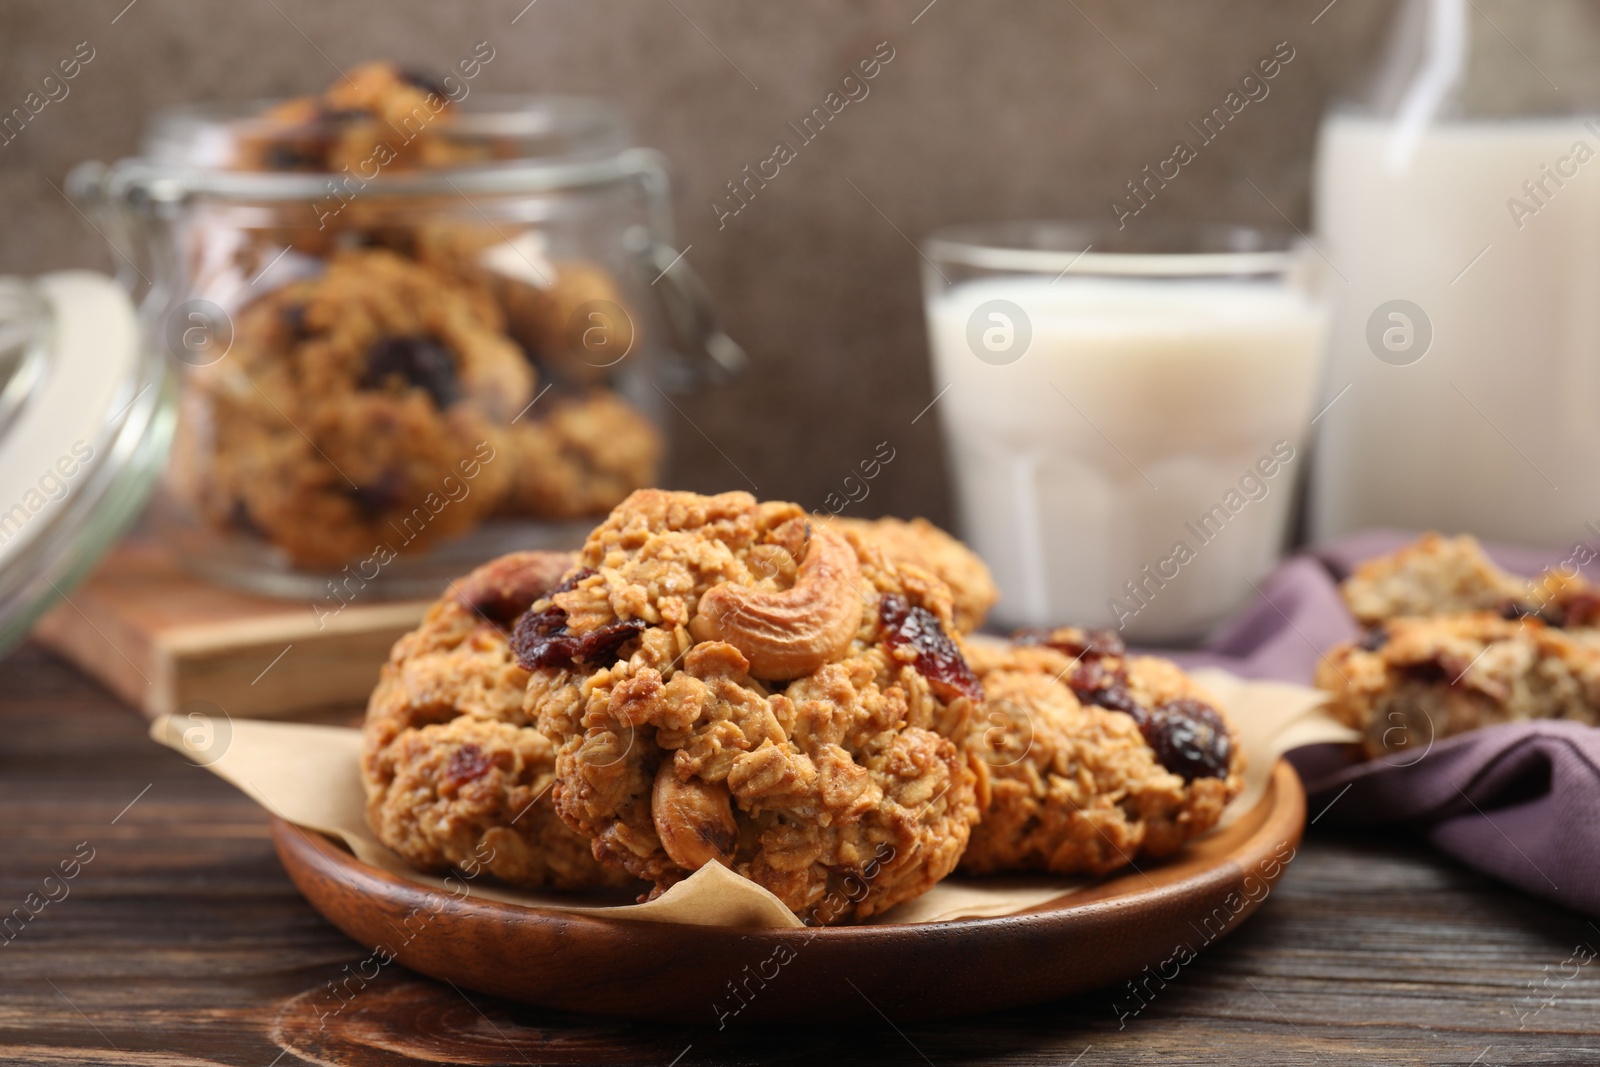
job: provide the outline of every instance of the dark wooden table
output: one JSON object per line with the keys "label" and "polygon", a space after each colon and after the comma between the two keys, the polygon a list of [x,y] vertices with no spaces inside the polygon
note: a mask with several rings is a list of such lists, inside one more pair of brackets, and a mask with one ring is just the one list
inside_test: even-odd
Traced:
{"label": "dark wooden table", "polygon": [[649,1026],[543,1012],[454,989],[391,967],[337,1014],[320,1019],[332,983],[368,954],[309,910],[278,867],[262,811],[221,781],[146,740],[140,717],[37,647],[25,647],[0,664],[0,915],[21,909],[0,935],[0,1063],[8,1064],[508,1064],[631,1063],[690,1066],[713,1062],[1163,1064],[1213,1063],[1310,1064],[1383,1063],[1474,1065],[1600,1063],[1600,964],[1583,963],[1600,945],[1600,927],[1461,868],[1409,840],[1312,837],[1256,918],[1203,954],[1121,1026],[1112,1004],[1134,1005],[1123,989],[982,1017],[905,1025],[886,1019],[845,1028],[818,1018],[782,1031]]}

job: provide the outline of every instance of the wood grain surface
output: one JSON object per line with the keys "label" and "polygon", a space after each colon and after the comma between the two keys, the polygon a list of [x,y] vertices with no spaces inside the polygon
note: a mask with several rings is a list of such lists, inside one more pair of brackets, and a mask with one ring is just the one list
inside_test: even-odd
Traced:
{"label": "wood grain surface", "polygon": [[[394,641],[419,623],[430,600],[355,602],[319,617],[310,603],[254,595],[206,582],[185,571],[166,549],[154,542],[130,539],[111,552],[92,576],[38,623],[37,639],[152,718],[191,707],[211,715],[225,707],[237,716],[278,717],[343,703],[361,703],[370,691]],[[272,670],[292,653],[291,670]]]}
{"label": "wood grain surface", "polygon": [[[1311,833],[1282,881],[1248,924],[1136,998],[1125,985],[1022,1010],[909,1024],[874,1012],[846,1026],[823,1017],[781,1028],[631,1023],[538,1010],[464,991],[388,966],[362,965],[372,955],[317,916],[296,892],[275,858],[266,815],[218,779],[145,740],[141,718],[68,666],[30,645],[0,664],[0,919],[12,915],[0,938],[0,1063],[187,1065],[397,1064],[760,1063],[1267,1064],[1564,1064],[1600,1062],[1600,965],[1580,962],[1600,946],[1600,931],[1587,918],[1542,904],[1445,860],[1406,836],[1360,839]],[[1016,966],[1038,965],[1019,950]]]}

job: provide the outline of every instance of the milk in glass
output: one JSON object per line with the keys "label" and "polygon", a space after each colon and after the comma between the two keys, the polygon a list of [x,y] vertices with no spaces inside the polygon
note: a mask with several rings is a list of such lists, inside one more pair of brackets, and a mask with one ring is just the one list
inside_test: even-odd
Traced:
{"label": "milk in glass", "polygon": [[[1086,277],[1073,272],[987,276],[946,286],[929,277],[928,321],[937,387],[951,386],[938,404],[955,476],[961,531],[992,568],[1003,595],[994,617],[1005,626],[1080,625],[1117,627],[1128,639],[1183,642],[1201,636],[1251,596],[1283,547],[1318,376],[1326,315],[1314,295],[1279,278]],[[978,355],[987,339],[1004,342],[1007,328],[1031,335],[1023,354],[1010,363]]]}

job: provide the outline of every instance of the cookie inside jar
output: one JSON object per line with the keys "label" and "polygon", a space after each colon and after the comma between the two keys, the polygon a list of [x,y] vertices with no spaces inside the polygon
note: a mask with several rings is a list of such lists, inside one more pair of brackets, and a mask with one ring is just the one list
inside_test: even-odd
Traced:
{"label": "cookie inside jar", "polygon": [[634,184],[628,134],[611,110],[588,102],[486,97],[471,82],[490,59],[479,57],[442,77],[380,61],[353,68],[321,94],[235,110],[189,109],[163,118],[147,142],[146,169],[182,174],[187,196],[155,240],[166,243],[170,297],[150,315],[161,343],[184,365],[177,443],[159,523],[182,557],[209,576],[270,592],[313,596],[357,582],[368,595],[413,596],[476,562],[512,548],[568,548],[632,491],[658,484],[665,455],[651,355],[661,335],[637,260],[637,233],[655,223]]}

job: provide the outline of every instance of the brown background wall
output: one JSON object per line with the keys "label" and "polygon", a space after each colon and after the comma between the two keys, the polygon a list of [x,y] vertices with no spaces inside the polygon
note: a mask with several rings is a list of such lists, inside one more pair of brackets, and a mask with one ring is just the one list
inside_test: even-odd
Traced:
{"label": "brown background wall", "polygon": [[[755,364],[741,384],[682,402],[688,420],[676,424],[677,485],[704,490],[746,487],[719,448],[768,496],[815,506],[886,437],[898,454],[854,513],[950,515],[937,420],[912,421],[939,389],[927,370],[914,240],[945,223],[1013,217],[1109,217],[1108,202],[1141,167],[1169,155],[1173,142],[1281,40],[1297,51],[1266,99],[1250,106],[1151,206],[1144,218],[1280,223],[1279,210],[1304,227],[1311,144],[1321,109],[1373,49],[1390,5],[1368,0],[1212,0],[1024,2],[845,0],[763,4],[725,0],[539,0],[512,23],[527,1],[331,3],[326,0],[149,0],[72,3],[12,0],[0,7],[0,110],[9,110],[80,40],[98,51],[62,101],[50,104],[15,142],[0,148],[0,273],[31,273],[68,266],[110,267],[109,257],[52,185],[80,158],[114,159],[134,151],[144,115],[167,103],[297,94],[322,88],[340,67],[379,56],[442,69],[486,38],[498,53],[474,88],[608,96],[629,114],[642,141],[668,153],[676,173],[681,243],[717,297],[728,330],[750,350]],[[863,100],[851,105],[722,231],[707,203],[742,166],[765,158],[787,122],[807,112],[882,40],[896,51]]]}

